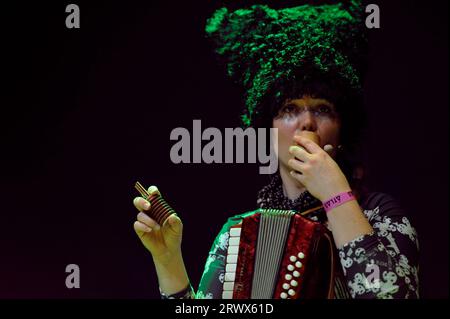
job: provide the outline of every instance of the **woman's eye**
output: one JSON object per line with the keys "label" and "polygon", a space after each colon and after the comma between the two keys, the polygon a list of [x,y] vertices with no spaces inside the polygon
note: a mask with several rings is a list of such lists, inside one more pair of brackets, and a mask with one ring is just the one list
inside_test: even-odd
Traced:
{"label": "woman's eye", "polygon": [[319,113],[324,114],[331,114],[332,112],[331,108],[329,106],[323,105],[319,107]]}
{"label": "woman's eye", "polygon": [[316,115],[321,116],[329,118],[336,118],[337,114],[335,112],[333,108],[327,105],[323,105],[318,107]]}
{"label": "woman's eye", "polygon": [[282,111],[284,113],[294,113],[295,109],[295,107],[291,105],[287,105],[289,106],[285,106]]}

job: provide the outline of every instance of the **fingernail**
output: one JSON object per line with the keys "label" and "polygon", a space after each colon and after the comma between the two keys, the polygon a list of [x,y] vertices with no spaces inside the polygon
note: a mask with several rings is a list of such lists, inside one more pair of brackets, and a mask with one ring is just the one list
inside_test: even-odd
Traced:
{"label": "fingernail", "polygon": [[155,186],[153,185],[149,187],[148,192],[153,195],[153,194],[158,192],[158,188]]}
{"label": "fingernail", "polygon": [[146,227],[145,229],[145,233],[146,232],[148,233],[152,231],[152,228],[148,227]]}
{"label": "fingernail", "polygon": [[323,149],[327,152],[329,152],[333,151],[334,147],[332,145],[328,144],[326,145],[325,145]]}
{"label": "fingernail", "polygon": [[146,211],[147,210],[151,207],[150,206],[149,202],[145,201],[143,205],[143,207]]}

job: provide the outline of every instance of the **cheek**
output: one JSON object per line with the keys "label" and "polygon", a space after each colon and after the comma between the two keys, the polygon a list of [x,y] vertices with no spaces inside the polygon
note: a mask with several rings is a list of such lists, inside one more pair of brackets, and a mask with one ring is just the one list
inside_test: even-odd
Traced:
{"label": "cheek", "polygon": [[293,145],[293,137],[295,136],[295,132],[297,128],[297,123],[289,123],[283,120],[273,120],[273,128],[278,129],[278,149],[277,153],[281,162],[286,163],[291,157],[289,151],[289,147]]}
{"label": "cheek", "polygon": [[319,126],[319,132],[318,132],[321,138],[321,144],[325,145],[328,144],[336,145],[339,143],[340,129],[340,124],[338,123],[323,123],[325,124]]}
{"label": "cheek", "polygon": [[286,121],[282,120],[274,120],[273,123],[273,128],[279,129],[278,130],[278,141],[280,146],[283,145],[291,144],[293,140],[297,126],[297,124],[295,123],[287,123]]}

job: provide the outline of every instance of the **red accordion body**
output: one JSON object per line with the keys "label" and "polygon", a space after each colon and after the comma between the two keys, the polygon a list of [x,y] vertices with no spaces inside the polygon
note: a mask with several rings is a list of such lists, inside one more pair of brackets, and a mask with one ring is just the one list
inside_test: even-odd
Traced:
{"label": "red accordion body", "polygon": [[[256,213],[243,219],[242,223],[231,228],[226,265],[224,288],[222,297],[226,299],[263,299],[334,298],[334,287],[335,275],[338,270],[336,252],[331,234],[327,228],[320,223],[312,221],[292,212],[273,210],[258,210]],[[284,227],[280,234],[272,234]],[[283,227],[280,223],[284,223]]]}

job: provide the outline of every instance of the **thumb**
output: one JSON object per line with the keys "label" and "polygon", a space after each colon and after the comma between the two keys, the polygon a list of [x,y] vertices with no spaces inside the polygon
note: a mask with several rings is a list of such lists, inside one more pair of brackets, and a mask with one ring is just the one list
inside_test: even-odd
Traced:
{"label": "thumb", "polygon": [[178,236],[182,234],[182,230],[183,226],[181,219],[176,215],[178,214],[173,214],[169,216],[166,221],[167,225],[173,233],[173,234]]}

